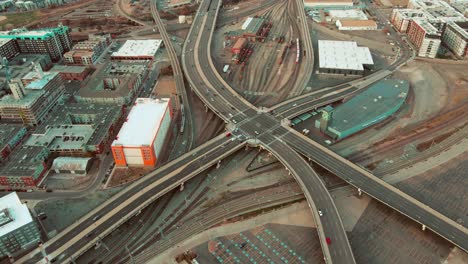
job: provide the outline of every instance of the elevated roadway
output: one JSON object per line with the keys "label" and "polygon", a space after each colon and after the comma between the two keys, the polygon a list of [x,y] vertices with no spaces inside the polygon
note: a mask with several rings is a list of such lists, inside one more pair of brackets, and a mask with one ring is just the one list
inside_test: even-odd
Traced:
{"label": "elevated roadway", "polygon": [[[61,232],[43,245],[49,260],[56,259],[64,263],[70,262],[95,244],[106,235],[146,206],[152,201],[179,186],[186,181],[214,165],[219,161],[233,153],[239,149],[243,148],[246,143],[238,140],[234,137],[228,138],[223,134],[204,144],[159,168],[133,183],[126,188]],[[15,263],[38,263],[42,258],[40,251],[36,249]]]}
{"label": "elevated roadway", "polygon": [[178,95],[183,99],[176,98],[180,105],[182,117],[181,117],[183,124],[181,125],[187,128],[184,134],[187,138],[185,148],[186,146],[186,151],[190,150],[195,139],[194,123],[189,100],[187,94],[184,81],[184,76],[180,66],[178,57],[176,52],[172,44],[171,39],[168,34],[166,30],[165,26],[159,15],[157,8],[156,0],[151,0],[151,13],[161,36],[165,45],[172,66],[174,78]]}
{"label": "elevated roadway", "polygon": [[[267,114],[263,114],[246,100],[238,95],[222,78],[212,63],[211,54],[211,45],[213,33],[215,27],[221,1],[217,0],[207,0],[202,2],[193,23],[192,29],[189,33],[184,48],[182,59],[183,68],[192,87],[206,105],[227,122],[239,129],[239,137],[246,136],[252,144],[261,143],[262,146],[276,154],[281,153],[278,157],[294,175],[304,192],[317,224],[321,244],[325,258],[330,263],[354,263],[354,258],[343,226],[334,203],[325,186],[306,161],[285,144],[267,136],[269,129],[280,125],[278,120]],[[325,240],[331,234],[336,237],[335,244],[331,249]],[[256,135],[262,135],[272,142],[263,143]],[[328,212],[324,218],[319,217],[318,209]],[[287,155],[283,155],[282,148],[288,149]],[[314,204],[316,199],[318,204]]]}

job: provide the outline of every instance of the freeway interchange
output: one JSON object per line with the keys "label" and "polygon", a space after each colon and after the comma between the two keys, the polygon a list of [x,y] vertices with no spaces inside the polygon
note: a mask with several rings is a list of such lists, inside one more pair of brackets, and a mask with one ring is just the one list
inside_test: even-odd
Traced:
{"label": "freeway interchange", "polygon": [[[466,228],[379,179],[363,169],[285,125],[284,118],[296,117],[304,108],[312,109],[347,96],[366,86],[368,82],[374,82],[390,74],[397,65],[351,84],[345,84],[333,89],[296,98],[266,112],[258,109],[235,92],[222,78],[216,70],[211,59],[211,41],[221,3],[220,0],[202,0],[184,46],[182,57],[182,67],[191,87],[206,105],[227,123],[227,127],[233,132],[230,138],[222,134],[138,180],[79,220],[42,246],[43,252],[50,259],[59,260],[63,263],[71,262],[144,207],[171,190],[248,144],[257,146],[271,152],[296,179],[304,193],[316,223],[323,252],[327,263],[355,263],[353,254],[337,209],[324,184],[305,159],[300,155],[319,164],[345,181],[438,234],[464,250],[468,251],[468,233]],[[18,263],[35,263],[44,258],[39,248],[18,261]],[[328,213],[324,216],[320,216],[317,210],[323,210]],[[327,237],[333,240],[332,246],[326,242]],[[406,59],[401,57],[399,63]]]}

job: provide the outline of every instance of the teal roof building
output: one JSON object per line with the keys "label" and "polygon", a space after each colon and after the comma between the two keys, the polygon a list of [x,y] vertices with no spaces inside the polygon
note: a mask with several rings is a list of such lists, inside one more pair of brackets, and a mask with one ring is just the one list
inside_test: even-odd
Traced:
{"label": "teal roof building", "polygon": [[[328,124],[325,133],[338,140],[345,138],[366,128],[378,123],[389,117],[399,110],[406,100],[409,90],[409,82],[405,80],[385,79],[374,84],[348,101],[332,110],[328,110],[328,114],[322,116],[327,116],[328,120]],[[316,127],[320,127],[320,123],[326,121],[322,118],[316,122]]]}

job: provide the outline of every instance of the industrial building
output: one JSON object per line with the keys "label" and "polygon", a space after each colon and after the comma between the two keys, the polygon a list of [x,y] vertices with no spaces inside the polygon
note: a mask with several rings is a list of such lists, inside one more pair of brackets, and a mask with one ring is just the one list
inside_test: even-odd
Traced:
{"label": "industrial building", "polygon": [[377,30],[377,25],[375,21],[373,20],[339,20],[336,22],[336,26],[337,26],[339,30]]}
{"label": "industrial building", "polygon": [[123,104],[130,104],[136,96],[141,90],[153,85],[157,76],[155,64],[147,61],[135,61],[131,62],[125,61],[119,62],[109,62],[105,64],[88,78],[85,81],[82,88],[73,97],[79,102],[86,103],[100,103]]}
{"label": "industrial building", "polygon": [[354,75],[362,75],[365,69],[364,66],[373,65],[373,60],[369,48],[365,47],[358,47],[356,42],[348,41],[342,41],[318,40],[319,58],[319,73]]}
{"label": "industrial building", "polygon": [[449,22],[443,34],[442,38],[443,44],[447,47],[457,56],[461,58],[468,59],[468,22]]}
{"label": "industrial building", "polygon": [[33,30],[27,30],[26,28],[14,29],[10,31],[6,31],[0,32],[0,39],[6,39],[4,40],[13,39],[15,41],[20,53],[35,54],[49,54],[49,55],[53,61],[59,61],[62,57],[63,53],[70,50],[72,45],[70,34],[70,30],[67,26],[59,25],[58,27]]}
{"label": "industrial building", "polygon": [[441,31],[432,24],[427,20],[423,18],[417,18],[411,20],[408,27],[407,34],[408,38],[416,47],[418,51],[417,56],[424,57],[435,58],[439,49],[441,42]]}
{"label": "industrial building", "polygon": [[74,45],[72,50],[69,51],[64,54],[64,63],[71,65],[90,65],[95,64],[97,60],[108,46],[111,42],[109,34],[104,36],[91,36],[88,40],[80,42]]}
{"label": "industrial building", "polygon": [[20,142],[26,134],[27,130],[23,125],[13,124],[0,124],[0,162],[4,161],[8,157],[12,151]]}
{"label": "industrial building", "polygon": [[78,104],[59,105],[50,116],[39,126],[35,130],[24,144],[26,146],[41,146],[47,148],[48,151],[59,155],[83,155],[83,156],[103,153],[110,145],[120,127],[123,122],[124,110],[121,105],[103,104]]}
{"label": "industrial building", "polygon": [[333,6],[353,6],[353,0],[304,0],[304,6],[310,8],[320,7]]}
{"label": "industrial building", "polygon": [[162,44],[162,40],[158,39],[149,39],[147,40],[128,40],[122,45],[118,51],[112,53],[111,58],[113,60],[153,60]]}
{"label": "industrial building", "polygon": [[341,20],[367,20],[368,18],[366,14],[363,11],[359,9],[348,9],[346,10],[330,10],[328,11],[328,15],[332,21]]}
{"label": "industrial building", "polygon": [[34,187],[40,182],[47,171],[48,165],[47,160],[50,154],[50,153],[45,147],[39,146],[22,146],[15,149],[0,166],[0,185],[5,186],[12,189]]}
{"label": "industrial building", "polygon": [[406,100],[409,90],[409,82],[405,80],[386,79],[378,82],[341,105],[334,109],[330,107],[327,109],[323,109],[322,118],[315,121],[315,126],[328,135],[337,140],[343,139],[364,129],[382,121],[394,114],[403,104]]}
{"label": "industrial building", "polygon": [[44,119],[47,114],[57,103],[59,99],[64,92],[64,87],[63,82],[59,74],[55,72],[44,73],[39,65],[35,65],[37,75],[31,74],[31,79],[24,78],[11,80],[8,85],[12,93],[11,95],[6,95],[0,98],[0,117],[3,119],[17,122],[21,122],[28,125],[37,125]]}
{"label": "industrial building", "polygon": [[86,157],[59,157],[55,158],[52,164],[51,170],[55,172],[56,173],[64,174],[85,175],[87,174],[90,168],[92,163],[91,162],[92,158]]}
{"label": "industrial building", "polygon": [[252,41],[256,41],[258,37],[262,35],[262,31],[263,31],[266,24],[265,20],[264,18],[256,17],[248,17],[241,27],[242,33],[242,37]]}
{"label": "industrial building", "polygon": [[244,48],[247,44],[248,42],[246,38],[238,38],[235,43],[231,49],[232,53],[235,54],[239,54],[243,47]]}
{"label": "industrial building", "polygon": [[126,121],[123,125],[112,145],[112,150],[116,166],[155,166],[163,149],[165,140],[170,127],[172,116],[172,111],[171,100],[167,98],[162,99],[138,98],[131,110]]}
{"label": "industrial building", "polygon": [[85,80],[87,76],[91,73],[91,69],[89,67],[83,66],[78,66],[58,65],[54,65],[50,70],[50,72],[55,72],[59,73],[62,79],[65,80],[76,80],[81,81]]}
{"label": "industrial building", "polygon": [[16,253],[21,250],[27,249],[33,246],[37,246],[37,243],[40,242],[40,233],[38,228],[32,217],[26,204],[23,204],[20,200],[16,192],[12,192],[0,198],[0,257],[7,256],[12,256]]}

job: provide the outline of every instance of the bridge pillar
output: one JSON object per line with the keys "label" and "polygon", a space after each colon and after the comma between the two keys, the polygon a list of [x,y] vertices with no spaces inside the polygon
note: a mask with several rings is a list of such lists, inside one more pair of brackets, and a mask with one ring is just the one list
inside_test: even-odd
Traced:
{"label": "bridge pillar", "polygon": [[422,227],[422,231],[425,231],[426,227],[423,223]]}
{"label": "bridge pillar", "polygon": [[249,145],[246,144],[245,148],[246,152],[249,148]]}
{"label": "bridge pillar", "polygon": [[221,164],[221,160],[220,160],[217,162],[216,169],[220,168]]}
{"label": "bridge pillar", "polygon": [[358,189],[358,195],[361,196],[362,196],[362,191],[359,187]]}
{"label": "bridge pillar", "polygon": [[281,120],[281,125],[286,126],[291,126],[291,121],[289,119],[285,118]]}
{"label": "bridge pillar", "polygon": [[205,107],[205,112],[208,112],[208,108],[206,104]]}
{"label": "bridge pillar", "polygon": [[182,192],[184,189],[184,184],[183,182],[180,186],[180,191]]}

